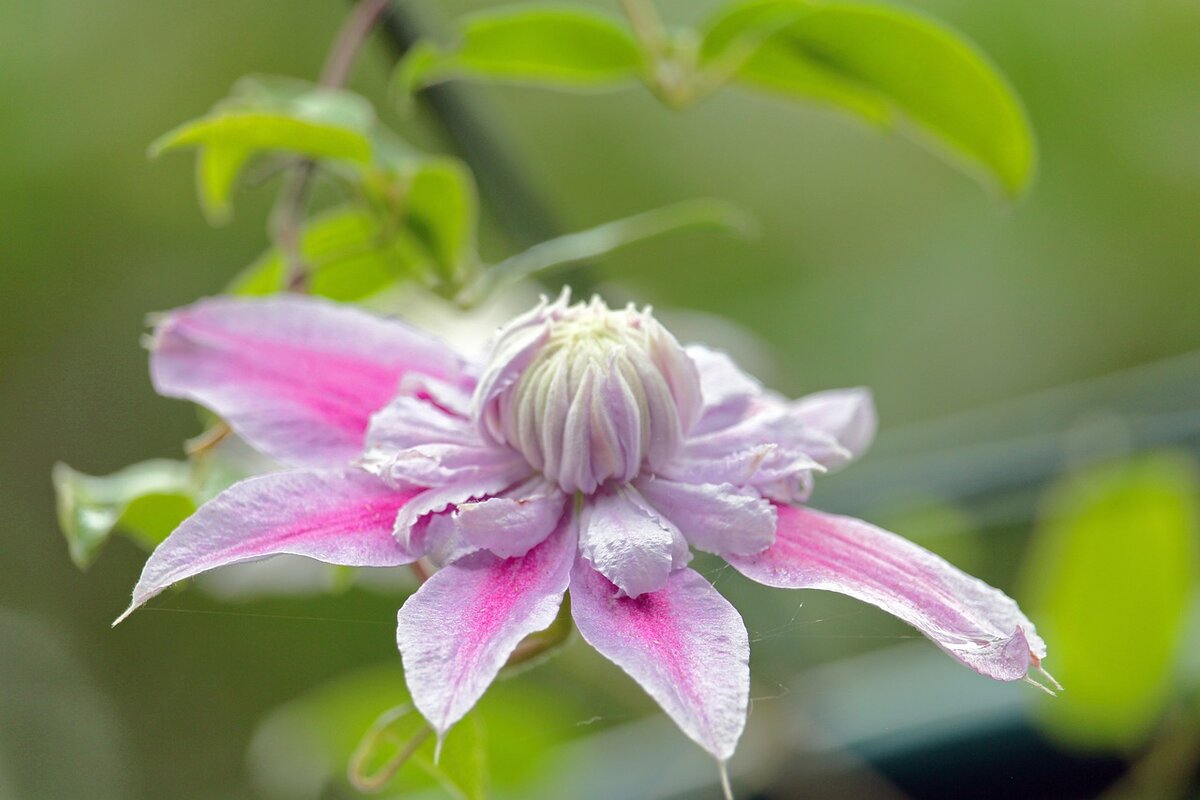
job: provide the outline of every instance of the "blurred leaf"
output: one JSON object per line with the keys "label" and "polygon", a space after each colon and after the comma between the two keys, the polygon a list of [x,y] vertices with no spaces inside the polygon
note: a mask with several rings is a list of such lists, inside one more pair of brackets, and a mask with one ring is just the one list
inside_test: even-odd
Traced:
{"label": "blurred leaf", "polygon": [[[378,750],[362,754],[373,767],[390,756],[388,743],[401,748],[426,726],[419,713],[395,714],[396,708],[411,707],[398,663],[370,669],[335,680],[272,712],[258,729],[250,748],[250,766],[266,796],[300,800],[321,797],[331,782],[349,786],[346,770],[365,735],[374,728],[380,739],[370,744]],[[434,764],[434,737],[424,738],[407,763],[385,787],[397,796],[438,784],[454,797],[477,798],[485,796],[486,772],[482,727],[475,714],[470,714],[447,734],[438,763]]]}
{"label": "blurred leaf", "polygon": [[454,726],[452,737],[448,735],[435,764],[420,751],[434,732],[411,703],[405,703],[384,712],[366,731],[351,757],[348,774],[351,785],[361,792],[374,792],[384,788],[409,762],[420,768],[440,783],[452,796],[472,800],[479,800],[487,795],[486,753],[482,725],[476,713],[470,713]]}
{"label": "blurred leaf", "polygon": [[1032,614],[1049,646],[1052,670],[1067,690],[1044,706],[1044,721],[1050,730],[1069,742],[1088,747],[1129,748],[1138,746],[1154,726],[1170,693],[1186,614],[1197,586],[1197,537],[1200,531],[1197,509],[1200,482],[1195,465],[1184,456],[1161,454],[1089,469],[1050,488],[1028,566]]}
{"label": "blurred leaf", "polygon": [[505,285],[552,270],[571,263],[596,258],[637,242],[691,228],[704,228],[729,231],[750,236],[754,230],[754,222],[738,208],[722,201],[707,199],[696,199],[673,204],[540,243],[497,264],[483,273],[477,281],[465,288],[458,300],[469,305]]}
{"label": "blurred leaf", "polygon": [[[310,293],[343,301],[357,300],[380,291],[399,279],[417,276],[423,260],[418,244],[404,230],[387,230],[374,213],[357,207],[341,207],[328,212],[310,221],[303,232],[301,244],[305,259],[313,268],[310,284]],[[284,256],[277,248],[271,248],[233,281],[229,288],[232,293],[246,295],[271,294],[282,290],[286,272]]]}
{"label": "blurred leaf", "polygon": [[461,76],[583,90],[604,88],[637,79],[643,68],[643,57],[632,34],[618,22],[601,13],[572,6],[540,6],[500,8],[471,15],[460,21],[458,47],[443,51],[428,42],[412,49],[396,70],[396,82],[407,95],[430,84]]}
{"label": "blurred leaf", "polygon": [[284,151],[315,158],[337,158],[366,163],[371,157],[370,141],[362,133],[345,127],[278,113],[245,111],[222,113],[190,122],[172,131],[151,146],[151,155],[157,156],[165,152],[191,146],[238,148],[248,151]]}
{"label": "blurred leaf", "polygon": [[405,224],[430,253],[444,279],[453,280],[464,265],[475,259],[474,242],[478,203],[474,181],[470,171],[458,159],[439,158],[424,160],[412,178],[408,193],[405,214]]}
{"label": "blurred leaf", "polygon": [[246,148],[237,146],[211,146],[202,149],[197,158],[197,188],[202,209],[209,222],[215,225],[227,222],[231,214],[231,196],[242,169],[252,156],[252,151]]}
{"label": "blurred leaf", "polygon": [[[495,682],[473,712],[447,734],[438,766],[433,765],[434,741],[424,741],[412,758],[411,767],[400,771],[381,796],[401,798],[420,788],[446,784],[442,769],[466,797],[479,797],[484,788],[474,781],[485,777],[504,796],[524,796],[523,790],[545,774],[544,755],[566,738],[585,735],[595,728],[581,728],[577,723],[588,716],[592,707],[574,691],[547,691],[555,682],[555,673],[545,666]],[[271,800],[313,800],[334,795],[328,788],[334,783],[348,787],[347,770],[354,752],[368,730],[385,709],[402,706],[411,702],[397,660],[342,676],[273,711],[258,728],[249,749],[249,765],[260,795]],[[419,728],[421,721],[416,715],[407,723]],[[486,732],[486,764],[482,743]]]}
{"label": "blurred leaf", "polygon": [[80,473],[61,463],[55,465],[52,476],[57,498],[59,522],[67,541],[72,560],[83,570],[89,566],[115,530],[123,531],[148,549],[158,544],[184,519],[196,510],[192,492],[192,470],[188,463],[165,460],[153,460],[133,465],[108,476],[96,477]]}
{"label": "blurred leaf", "polygon": [[891,125],[898,117],[912,121],[944,153],[982,169],[1010,195],[1022,193],[1032,179],[1035,157],[1033,135],[1017,96],[1002,75],[977,47],[958,32],[915,13],[888,6],[861,4],[819,4],[805,0],[752,0],[724,11],[710,21],[703,34],[700,60],[703,67],[730,72],[733,78],[749,85],[846,109],[880,125]]}
{"label": "blurred leaf", "polygon": [[371,135],[375,121],[372,104],[354,93],[320,87],[307,82],[270,76],[250,76],[237,81],[230,95],[218,103],[208,115],[180,126],[155,142],[150,149],[151,156],[186,147],[198,147],[197,188],[202,208],[210,222],[217,225],[229,220],[231,194],[244,167],[262,153],[289,153],[311,158],[343,160],[357,164],[368,163],[372,156]]}

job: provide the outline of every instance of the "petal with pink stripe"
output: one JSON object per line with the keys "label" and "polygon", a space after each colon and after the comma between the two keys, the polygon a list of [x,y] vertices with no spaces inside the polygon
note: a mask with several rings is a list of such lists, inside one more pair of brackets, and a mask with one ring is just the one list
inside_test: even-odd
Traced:
{"label": "petal with pink stripe", "polygon": [[749,690],[749,653],[747,632],[738,612],[700,575],[689,568],[674,572],[663,589],[633,598],[621,596],[618,588],[581,558],[573,570],[570,589],[572,616],[582,636],[593,647],[624,670],[648,692],[685,733],[723,763],[732,755],[745,724]]}
{"label": "petal with pink stripe", "polygon": [[488,552],[478,552],[461,558],[437,572],[408,599],[398,613],[397,641],[413,702],[440,737],[470,710],[489,686],[519,642],[529,634],[547,628],[557,615],[568,581],[576,547],[576,533],[567,514],[555,533],[521,557],[502,559]]}
{"label": "petal with pink stripe", "polygon": [[730,564],[751,579],[774,587],[822,589],[842,593],[875,605],[914,626],[955,659],[987,677],[1008,681],[1021,679],[1046,656],[1046,647],[1013,599],[981,581],[962,572],[938,556],[890,532],[853,518],[823,513],[808,508],[779,505],[775,544],[762,553],[750,557],[726,556]]}
{"label": "petal with pink stripe", "polygon": [[156,548],[148,560],[133,591],[132,603],[116,623],[172,584],[218,567],[281,554],[301,555],[336,565],[386,567],[410,563],[420,555],[405,552],[393,537],[393,525],[399,511],[417,491],[399,492],[364,472],[354,471],[304,471],[273,473],[240,481],[201,507]]}
{"label": "petal with pink stripe", "polygon": [[378,318],[360,310],[316,299],[281,296],[267,299],[209,299],[168,314],[157,324],[151,348],[151,374],[156,390],[162,395],[192,400],[213,410],[254,447],[284,463],[301,466],[341,466],[360,453],[371,414],[385,406],[397,392],[399,380],[409,372],[453,380],[461,379],[461,361],[447,345],[400,322]]}

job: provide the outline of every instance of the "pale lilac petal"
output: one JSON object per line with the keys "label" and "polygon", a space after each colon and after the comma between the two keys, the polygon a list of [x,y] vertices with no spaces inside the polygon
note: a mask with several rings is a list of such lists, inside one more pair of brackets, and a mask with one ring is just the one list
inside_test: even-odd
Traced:
{"label": "pale lilac petal", "polygon": [[824,391],[802,397],[790,404],[794,414],[804,424],[831,437],[841,447],[827,452],[814,453],[815,457],[830,469],[838,468],[861,455],[873,441],[877,428],[878,420],[872,396],[868,388],[853,388]]}
{"label": "pale lilac petal", "polygon": [[728,427],[744,417],[754,402],[765,391],[759,382],[741,370],[727,354],[698,345],[689,345],[686,350],[698,369],[703,403],[702,417],[692,433],[701,434]]}
{"label": "pale lilac petal", "polygon": [[459,537],[477,547],[486,549],[503,558],[521,556],[545,539],[558,526],[568,499],[566,495],[554,485],[539,478],[513,490],[505,496],[492,497],[479,501],[459,504],[452,516]]}
{"label": "pale lilac petal", "polygon": [[354,463],[397,487],[414,486],[440,487],[472,482],[494,482],[501,476],[504,487],[517,482],[530,475],[531,468],[518,454],[503,448],[437,443],[431,443],[399,452],[389,453],[377,450],[368,451]]}
{"label": "pale lilac petal", "polygon": [[403,394],[393,399],[385,406],[371,416],[365,439],[365,450],[385,453],[392,453],[434,442],[467,446],[482,446],[469,420],[447,411],[426,399],[407,394]]}
{"label": "pale lilac petal", "polygon": [[824,467],[810,452],[837,447],[836,442],[821,432],[801,426],[785,405],[765,401],[755,405],[745,418],[731,426],[688,438],[674,458],[656,472],[663,477],[686,483],[727,483],[739,486],[752,486],[773,499],[794,500],[806,496],[813,472],[824,471]]}
{"label": "pale lilac petal", "polygon": [[871,603],[912,625],[953,657],[983,675],[1000,680],[1019,680],[1046,655],[1045,645],[1015,602],[1000,591],[956,569],[940,557],[896,535],[854,518],[821,513],[807,508],[780,506],[775,545],[757,556],[728,558],[729,563],[749,578],[774,587],[822,589],[837,592]]}
{"label": "pale lilac petal", "polygon": [[720,555],[751,555],[763,551],[773,543],[775,535],[776,514],[774,505],[753,489],[726,484],[687,484],[650,476],[635,481],[636,488],[651,505],[679,529],[689,544]]}
{"label": "pale lilac petal", "polygon": [[380,319],[359,310],[315,299],[282,296],[266,299],[212,299],[166,314],[156,327],[151,348],[151,376],[159,394],[192,400],[211,409],[252,445],[283,463],[308,466],[344,465],[360,452],[370,415],[392,399],[402,374],[416,372],[456,380],[463,367],[456,353],[437,340],[396,321]]}
{"label": "pale lilac petal", "polygon": [[[514,476],[510,482],[514,482],[531,471],[520,454],[508,447],[484,442],[473,424],[467,419],[438,403],[446,397],[420,397],[402,394],[372,417],[366,440],[366,451],[358,462],[364,468],[397,486],[414,485],[433,487],[490,479],[501,474]],[[406,382],[405,390],[412,388],[412,383]]]}
{"label": "pale lilac petal", "polygon": [[576,535],[568,514],[557,531],[521,558],[501,559],[485,551],[469,555],[435,573],[399,610],[397,639],[412,700],[431,725],[441,736],[471,708],[492,682],[518,643],[526,636],[550,626],[559,610],[576,550]]}
{"label": "pale lilac petal", "polygon": [[[404,548],[413,552],[423,552],[432,545],[424,536],[429,531],[420,525],[428,516],[454,510],[457,506],[497,494],[529,477],[529,471],[527,467],[518,472],[486,474],[438,487],[418,491],[395,518],[394,534],[396,539]],[[441,539],[448,532],[435,529]]]}
{"label": "pale lilac petal", "polygon": [[504,441],[502,414],[493,402],[500,394],[517,382],[548,338],[547,320],[562,313],[569,305],[570,291],[565,287],[556,300],[551,302],[544,295],[536,307],[509,322],[497,332],[488,362],[480,375],[473,400],[473,417],[479,421],[481,434],[496,443]]}
{"label": "pale lilac petal", "polygon": [[687,544],[679,529],[655,511],[632,486],[604,489],[584,501],[580,517],[580,552],[593,566],[628,595],[633,597],[662,588],[673,570],[687,563]]}
{"label": "pale lilac petal", "polygon": [[634,598],[622,596],[618,588],[580,558],[572,574],[570,591],[572,615],[583,639],[626,672],[642,686],[687,735],[724,763],[733,753],[746,721],[749,686],[749,652],[747,631],[737,611],[700,575],[689,568],[673,573],[663,589]]}
{"label": "pale lilac petal", "polygon": [[227,489],[188,518],[151,554],[134,589],[132,604],[119,620],[174,583],[220,566],[281,554],[303,555],[335,565],[388,567],[410,563],[417,557],[400,546],[392,535],[397,514],[414,493],[395,491],[373,476],[354,470],[281,472],[250,478]]}

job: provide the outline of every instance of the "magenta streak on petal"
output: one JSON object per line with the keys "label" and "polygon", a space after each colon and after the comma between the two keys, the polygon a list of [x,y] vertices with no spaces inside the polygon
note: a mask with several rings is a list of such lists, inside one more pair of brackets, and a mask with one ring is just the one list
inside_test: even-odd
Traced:
{"label": "magenta streak on petal", "polygon": [[251,478],[227,489],[188,518],[151,554],[134,589],[132,604],[119,620],[175,582],[221,566],[282,554],[300,555],[338,565],[386,567],[410,563],[417,557],[400,547],[392,535],[396,514],[417,492],[393,490],[376,478],[358,470],[277,472]]}
{"label": "magenta streak on petal", "polygon": [[212,555],[213,559],[222,561],[248,554],[256,554],[262,550],[285,551],[288,545],[313,535],[332,537],[366,533],[372,538],[394,544],[392,528],[399,509],[420,490],[414,490],[407,492],[396,492],[393,496],[363,503],[359,506],[332,509],[325,514],[308,516],[291,526],[282,528],[272,535],[239,544]]}
{"label": "magenta streak on petal", "polygon": [[912,543],[859,520],[783,505],[778,507],[779,521],[775,545],[759,555],[748,557],[728,556],[727,560],[747,577],[769,585],[787,588],[812,588],[839,592],[873,604],[913,625],[949,654],[981,674],[1000,680],[1024,679],[1030,665],[1036,665],[1047,651],[1032,625],[1010,598]]}
{"label": "magenta streak on petal", "polygon": [[598,651],[632,676],[662,707],[683,731],[721,762],[731,757],[744,726],[749,688],[748,637],[737,611],[699,574],[687,568],[673,572],[664,588],[635,598],[621,596],[618,588],[581,558],[576,563],[571,582],[572,613],[582,637]]}
{"label": "magenta streak on petal", "polygon": [[503,560],[485,551],[467,555],[434,574],[401,608],[398,617],[397,642],[404,663],[405,675],[415,704],[438,733],[443,735],[483,694],[519,642],[527,635],[548,627],[557,613],[568,582],[576,547],[576,535],[568,513],[557,531],[522,557]]}
{"label": "magenta streak on petal", "polygon": [[259,338],[203,326],[194,318],[183,318],[175,325],[175,332],[190,336],[218,349],[223,349],[221,377],[231,382],[251,383],[270,388],[275,397],[315,411],[326,422],[350,433],[360,435],[365,432],[371,413],[383,407],[394,396],[403,368],[399,365],[386,366],[342,353],[325,352],[293,346],[277,340]]}

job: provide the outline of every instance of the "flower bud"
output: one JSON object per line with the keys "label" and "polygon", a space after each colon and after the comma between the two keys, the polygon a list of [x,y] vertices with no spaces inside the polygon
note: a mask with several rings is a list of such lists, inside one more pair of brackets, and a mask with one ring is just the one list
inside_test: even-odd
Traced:
{"label": "flower bud", "polygon": [[697,369],[678,342],[655,320],[648,309],[610,310],[599,298],[569,306],[566,291],[555,303],[545,303],[500,331],[475,394],[474,413],[484,438],[519,450],[531,466],[566,491],[591,493],[609,479],[623,482],[667,462],[697,419],[701,404]]}

